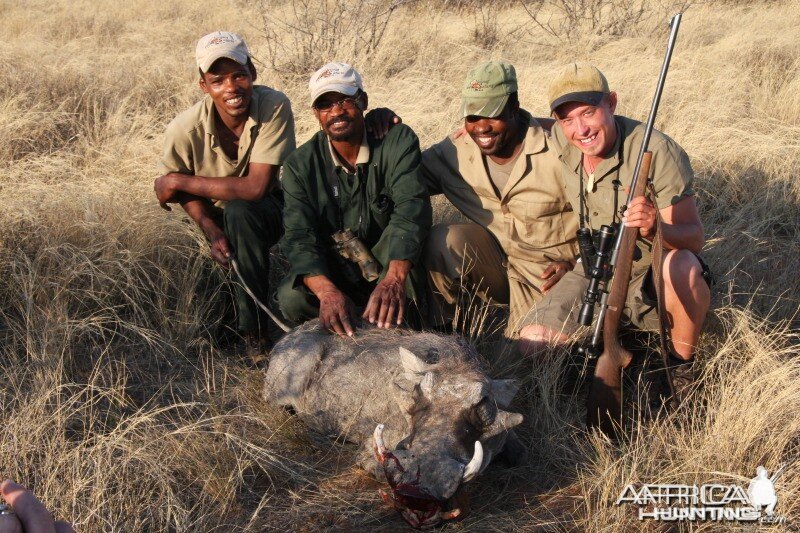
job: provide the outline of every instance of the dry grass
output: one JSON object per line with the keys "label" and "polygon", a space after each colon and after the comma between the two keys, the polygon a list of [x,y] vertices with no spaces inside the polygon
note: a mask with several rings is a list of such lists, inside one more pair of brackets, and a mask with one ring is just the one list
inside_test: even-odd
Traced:
{"label": "dry grass", "polygon": [[[31,485],[59,516],[72,518],[81,531],[157,531],[400,528],[399,518],[379,503],[374,482],[349,467],[352,450],[315,436],[260,401],[260,374],[246,369],[230,350],[230,308],[223,273],[213,267],[198,232],[179,215],[160,211],[150,191],[166,122],[198,98],[192,58],[197,36],[220,27],[243,33],[265,66],[269,49],[255,1],[208,4],[146,0],[57,2],[0,0],[0,66],[6,74],[0,89],[0,283],[0,474]],[[704,382],[691,414],[634,423],[628,440],[617,448],[581,430],[581,393],[567,353],[533,369],[526,362],[495,360],[496,370],[521,374],[526,381],[518,406],[528,418],[522,435],[532,448],[528,467],[493,469],[473,487],[474,513],[454,530],[601,530],[644,529],[630,508],[612,505],[626,482],[746,482],[760,463],[771,469],[798,454],[800,395],[798,316],[800,237],[800,81],[796,29],[800,23],[800,2],[698,2],[685,16],[658,124],[689,151],[697,173],[697,189],[709,240],[705,254],[720,277],[713,316],[699,353]],[[330,57],[354,62],[364,74],[372,106],[391,106],[417,131],[424,146],[440,139],[457,125],[458,87],[467,68],[485,58],[506,58],[517,66],[522,104],[536,115],[546,114],[545,90],[550,72],[567,61],[586,58],[600,65],[621,96],[621,113],[644,118],[663,51],[665,29],[656,25],[668,2],[652,0],[638,26],[614,33],[585,31],[563,43],[531,23],[518,3],[503,2],[487,21],[473,2],[413,2],[394,12],[379,46],[365,55]],[[260,80],[287,93],[294,103],[300,142],[317,129],[307,105],[305,80],[294,65],[291,74],[261,69]],[[800,515],[800,465],[794,465],[778,481],[779,510],[797,526]],[[269,2],[274,17],[289,14],[290,2]],[[437,200],[437,218],[453,217],[452,208]]]}

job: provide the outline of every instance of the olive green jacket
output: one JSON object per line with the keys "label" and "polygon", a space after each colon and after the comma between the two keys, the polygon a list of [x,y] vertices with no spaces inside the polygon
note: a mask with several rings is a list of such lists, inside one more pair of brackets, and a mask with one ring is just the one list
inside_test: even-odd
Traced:
{"label": "olive green jacket", "polygon": [[[402,124],[392,128],[382,140],[368,135],[369,162],[356,164],[356,173],[350,174],[334,164],[327,136],[321,130],[290,155],[283,166],[281,182],[285,200],[284,215],[285,234],[280,247],[290,261],[290,276],[294,277],[293,287],[300,286],[304,276],[323,275],[332,278],[331,271],[342,266],[333,247],[332,233],[349,228],[362,240],[382,266],[384,274],[390,260],[410,260],[414,266],[405,290],[413,298],[420,298],[424,293],[424,271],[418,257],[432,222],[431,203],[420,174],[421,157],[418,138],[408,126]],[[333,197],[327,172],[334,172],[338,180],[340,193],[338,201]]]}

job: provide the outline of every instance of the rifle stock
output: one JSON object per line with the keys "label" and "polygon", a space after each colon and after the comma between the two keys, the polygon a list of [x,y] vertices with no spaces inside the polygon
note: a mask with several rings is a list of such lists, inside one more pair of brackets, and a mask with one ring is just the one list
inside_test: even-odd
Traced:
{"label": "rifle stock", "polygon": [[[597,361],[587,403],[587,424],[589,428],[598,427],[607,435],[616,434],[621,427],[622,405],[621,371],[629,365],[632,359],[632,354],[620,345],[618,338],[620,321],[627,297],[634,255],[639,229],[634,227],[622,227],[616,265],[607,302],[603,325],[604,349]],[[644,196],[648,181],[652,153],[645,151],[638,177],[634,182],[633,197]]]}

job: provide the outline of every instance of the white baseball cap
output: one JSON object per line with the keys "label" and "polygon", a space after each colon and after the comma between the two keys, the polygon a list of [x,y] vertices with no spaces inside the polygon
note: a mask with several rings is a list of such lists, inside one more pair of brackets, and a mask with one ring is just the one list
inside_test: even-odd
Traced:
{"label": "white baseball cap", "polygon": [[339,62],[332,62],[325,65],[314,73],[311,77],[309,83],[312,105],[322,95],[329,92],[335,92],[351,96],[355,95],[359,90],[363,90],[363,84],[361,76],[351,65]]}
{"label": "white baseball cap", "polygon": [[204,36],[198,41],[196,49],[196,60],[198,68],[205,74],[215,61],[223,57],[231,59],[242,65],[246,65],[250,55],[248,48],[243,38],[235,33],[223,31],[217,31]]}

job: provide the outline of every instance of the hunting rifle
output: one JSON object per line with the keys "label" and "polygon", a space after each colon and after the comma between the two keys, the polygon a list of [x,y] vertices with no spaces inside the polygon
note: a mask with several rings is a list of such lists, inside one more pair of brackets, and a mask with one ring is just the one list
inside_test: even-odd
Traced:
{"label": "hunting rifle", "polygon": [[[602,329],[603,349],[598,357],[587,403],[587,424],[589,428],[599,427],[606,435],[615,436],[622,429],[622,398],[621,373],[631,362],[632,354],[620,345],[619,338],[619,326],[626,300],[631,276],[633,259],[639,228],[621,226],[614,237],[613,250],[606,264],[596,270],[586,296],[581,315],[581,323],[591,322],[591,316],[598,291],[598,284],[603,284],[603,279],[610,279],[610,290],[601,290],[599,315],[589,352],[598,353],[600,332]],[[644,196],[648,185],[652,152],[647,151],[682,14],[678,13],[671,20],[671,29],[666,52],[636,165],[627,200],[621,211],[636,197]],[[661,238],[657,220],[656,236],[654,240],[653,267],[654,279],[659,295],[659,315],[663,320],[663,286],[661,253],[656,254],[656,247]],[[604,258],[599,258],[594,266],[600,265]]]}

